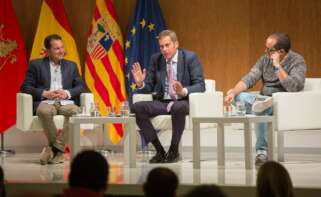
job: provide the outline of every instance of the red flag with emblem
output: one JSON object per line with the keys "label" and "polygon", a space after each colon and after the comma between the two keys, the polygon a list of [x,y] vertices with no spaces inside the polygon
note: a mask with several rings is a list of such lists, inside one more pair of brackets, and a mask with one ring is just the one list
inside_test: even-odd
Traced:
{"label": "red flag with emblem", "polygon": [[[122,34],[119,27],[115,11],[111,0],[96,0],[96,5],[88,37],[86,58],[85,67],[85,80],[88,88],[90,89],[99,105],[100,111],[102,115],[107,115],[109,107],[112,107],[119,111],[120,103],[126,100],[124,69],[124,58]],[[121,139],[123,135],[123,129],[121,124],[108,124],[108,133],[112,143],[118,143]]]}
{"label": "red flag with emblem", "polygon": [[20,31],[14,11],[12,5],[12,1],[4,0],[0,0],[0,96],[0,133],[2,133],[10,127],[15,124],[16,116],[16,94],[19,90],[21,84],[24,78],[24,76],[27,66],[26,54],[24,42],[21,36]]}

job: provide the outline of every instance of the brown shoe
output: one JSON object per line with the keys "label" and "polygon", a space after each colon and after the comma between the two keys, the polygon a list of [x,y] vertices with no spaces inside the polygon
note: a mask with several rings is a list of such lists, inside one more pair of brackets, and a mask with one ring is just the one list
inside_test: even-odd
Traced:
{"label": "brown shoe", "polygon": [[49,160],[51,160],[53,158],[53,154],[52,149],[50,146],[45,146],[47,147],[44,147],[40,155],[40,163],[41,165],[45,165],[48,164]]}
{"label": "brown shoe", "polygon": [[47,162],[50,164],[56,164],[63,163],[65,159],[64,154],[64,153],[59,151],[59,153],[58,151],[52,159]]}

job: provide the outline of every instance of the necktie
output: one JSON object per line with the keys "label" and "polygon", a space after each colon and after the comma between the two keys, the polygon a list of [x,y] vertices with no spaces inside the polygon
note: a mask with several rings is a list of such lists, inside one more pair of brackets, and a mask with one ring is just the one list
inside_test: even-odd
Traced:
{"label": "necktie", "polygon": [[175,101],[176,99],[176,93],[174,89],[174,81],[173,77],[174,73],[173,75],[172,61],[169,62],[168,77],[168,85],[169,95],[171,99]]}
{"label": "necktie", "polygon": [[170,98],[174,101],[169,102],[167,106],[167,112],[170,112],[171,110],[171,108],[174,103],[175,100],[176,102],[176,93],[174,89],[174,83],[173,74],[172,61],[169,61],[168,67],[169,66],[167,75],[168,77],[168,91]]}

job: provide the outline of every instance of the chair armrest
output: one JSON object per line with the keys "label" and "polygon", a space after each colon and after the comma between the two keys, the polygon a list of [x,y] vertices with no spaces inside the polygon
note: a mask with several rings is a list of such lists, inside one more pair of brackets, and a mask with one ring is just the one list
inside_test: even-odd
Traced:
{"label": "chair armrest", "polygon": [[133,97],[133,103],[144,101],[153,101],[152,94],[134,94]]}
{"label": "chair armrest", "polygon": [[215,92],[215,87],[216,89],[215,84],[215,80],[209,79],[205,79],[205,91],[206,93],[211,92]]}
{"label": "chair armrest", "polygon": [[273,112],[275,116],[276,120],[276,126],[275,124],[277,130],[287,130],[310,129],[321,129],[320,113],[321,115],[321,91],[317,92],[297,92],[293,93],[289,92],[281,92],[272,94],[273,100]]}
{"label": "chair armrest", "polygon": [[91,93],[81,93],[80,98],[80,106],[83,107],[84,107],[86,114],[89,114],[90,112],[91,103],[94,103],[94,95]]}
{"label": "chair armrest", "polygon": [[191,93],[189,96],[189,105],[190,109],[189,114],[192,117],[218,117],[223,116],[223,93],[219,91],[214,91],[216,92],[202,93]]}
{"label": "chair armrest", "polygon": [[16,108],[16,127],[19,129],[25,131],[26,129],[27,131],[30,126],[33,120],[33,105],[32,96],[29,94],[21,93],[17,93],[16,96],[17,101]]}
{"label": "chair armrest", "polygon": [[223,116],[223,93],[219,91],[214,91],[216,92],[200,93],[191,93],[189,96],[189,117],[190,127],[192,127],[192,118],[195,117],[219,117]]}

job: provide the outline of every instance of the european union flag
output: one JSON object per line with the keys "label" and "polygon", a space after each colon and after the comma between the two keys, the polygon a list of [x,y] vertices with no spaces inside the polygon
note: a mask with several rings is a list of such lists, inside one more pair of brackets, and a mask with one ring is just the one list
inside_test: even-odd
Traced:
{"label": "european union flag", "polygon": [[[135,13],[134,17],[128,29],[127,39],[125,43],[125,63],[126,67],[125,71],[126,75],[126,86],[129,103],[132,103],[132,95],[136,90],[136,86],[133,78],[131,72],[131,67],[135,62],[139,62],[143,70],[145,67],[146,69],[150,66],[149,63],[151,55],[160,51],[157,37],[160,32],[165,29],[165,25],[164,21],[159,4],[158,0],[136,0],[136,4]],[[145,148],[148,142],[144,138],[142,134],[142,147]]]}
{"label": "european union flag", "polygon": [[135,14],[133,19],[128,29],[127,39],[125,43],[125,59],[126,71],[125,69],[126,77],[126,86],[127,90],[128,98],[131,104],[132,98],[132,94],[136,91],[136,86],[133,80],[134,80],[131,73],[131,67],[135,62],[139,62],[142,68],[148,68],[151,55],[159,51],[159,46],[157,37],[160,32],[165,29],[165,25],[164,21],[159,4],[158,0],[137,0],[136,3]]}

